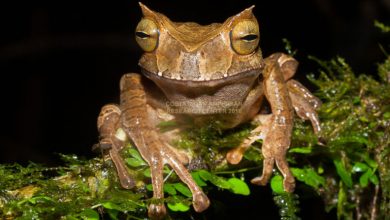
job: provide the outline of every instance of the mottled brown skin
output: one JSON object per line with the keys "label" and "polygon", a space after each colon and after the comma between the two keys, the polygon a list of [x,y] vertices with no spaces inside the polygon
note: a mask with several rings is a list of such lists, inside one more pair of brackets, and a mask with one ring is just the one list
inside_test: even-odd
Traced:
{"label": "mottled brown skin", "polygon": [[[285,156],[290,144],[294,112],[303,119],[310,120],[316,133],[321,130],[316,110],[321,102],[298,82],[290,79],[294,74],[298,64],[293,58],[285,54],[277,53],[264,59],[258,46],[259,38],[258,24],[251,7],[228,19],[222,24],[214,24],[203,26],[193,23],[176,23],[159,13],[155,12],[140,4],[144,17],[137,28],[137,41],[145,51],[139,62],[143,75],[133,73],[124,75],[120,81],[121,100],[119,105],[108,105],[104,106],[98,120],[98,126],[101,138],[100,144],[112,146],[109,153],[117,169],[121,185],[126,188],[131,188],[135,185],[127,171],[119,152],[127,141],[132,141],[151,168],[151,177],[155,199],[163,199],[163,176],[162,171],[164,164],[168,164],[190,189],[193,195],[193,206],[198,213],[208,208],[209,199],[196,184],[183,164],[188,163],[188,158],[170,146],[168,139],[155,128],[159,122],[169,119],[179,120],[184,117],[191,117],[200,126],[212,120],[219,120],[224,128],[228,129],[249,121],[257,126],[242,144],[229,152],[226,157],[229,163],[236,164],[240,162],[246,149],[257,139],[263,139],[262,152],[264,158],[262,175],[253,179],[251,183],[264,185],[269,181],[275,163],[283,175],[285,192],[293,192],[295,185],[295,181],[289,169]],[[162,202],[149,205],[149,217],[154,218],[162,218],[167,212]],[[269,101],[272,114],[259,114],[264,97]],[[117,135],[122,131],[126,135]]]}

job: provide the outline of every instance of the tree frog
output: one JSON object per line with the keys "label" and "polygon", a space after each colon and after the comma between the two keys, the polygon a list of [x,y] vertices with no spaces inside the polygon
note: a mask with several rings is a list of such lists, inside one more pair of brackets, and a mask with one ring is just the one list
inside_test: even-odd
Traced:
{"label": "tree frog", "polygon": [[[189,160],[187,156],[173,147],[164,134],[160,133],[156,126],[164,120],[179,120],[190,117],[199,127],[213,120],[220,121],[224,129],[230,129],[249,121],[257,126],[244,141],[226,154],[226,161],[234,165],[240,162],[246,149],[256,140],[262,139],[263,168],[262,175],[251,180],[253,184],[264,185],[268,182],[275,164],[284,177],[284,191],[292,192],[296,184],[286,160],[286,153],[290,145],[294,113],[304,120],[310,120],[315,133],[319,133],[321,129],[316,109],[321,105],[320,100],[301,84],[292,78],[296,71],[298,63],[293,57],[282,53],[276,53],[264,59],[259,45],[260,35],[258,22],[252,12],[254,5],[220,23],[215,23],[204,26],[191,22],[174,22],[164,15],[151,10],[140,2],[143,16],[135,30],[136,41],[144,52],[138,63],[142,74],[134,73],[125,74],[120,81],[120,101],[118,105],[110,104],[103,107],[98,118],[98,129],[100,133],[100,145],[109,148],[109,154],[117,169],[121,185],[125,188],[134,188],[134,181],[128,173],[125,165],[119,153],[126,143],[130,140],[150,167],[154,198],[161,201],[164,197],[163,190],[164,179],[162,171],[164,164],[168,164],[192,192],[194,209],[198,212],[207,209],[210,203],[208,198],[199,186],[195,183],[186,167]],[[164,203],[149,204],[148,213],[151,218],[161,218],[167,212]],[[265,114],[261,112],[265,99],[269,102],[271,113]]]}

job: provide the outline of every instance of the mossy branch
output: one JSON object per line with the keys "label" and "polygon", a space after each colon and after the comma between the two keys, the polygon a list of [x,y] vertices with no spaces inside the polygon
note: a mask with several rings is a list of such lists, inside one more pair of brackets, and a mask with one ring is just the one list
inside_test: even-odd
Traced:
{"label": "mossy branch", "polygon": [[[337,209],[338,219],[384,219],[390,211],[390,87],[390,58],[378,66],[378,80],[366,75],[355,75],[344,59],[339,57],[329,61],[321,61],[312,57],[321,67],[319,78],[309,75],[309,80],[319,88],[315,94],[324,101],[319,113],[322,122],[321,145],[315,136],[309,123],[296,119],[293,134],[292,145],[287,156],[292,172],[298,181],[298,188],[311,189],[312,196],[321,196],[326,204],[326,210]],[[125,190],[120,187],[111,160],[100,158],[84,160],[75,156],[61,155],[65,163],[63,167],[48,168],[32,163],[26,167],[18,165],[0,165],[0,217],[4,219],[99,219],[108,217],[112,219],[144,219],[147,215],[146,207],[151,201],[151,187],[148,181],[150,172],[145,163],[134,148],[129,147],[123,153],[130,170],[137,181],[136,190]],[[176,147],[192,149],[195,160],[190,166],[193,177],[199,186],[206,192],[213,188],[218,188],[235,194],[246,195],[250,194],[246,181],[248,171],[254,169],[260,170],[262,162],[261,153],[261,143],[257,142],[246,152],[244,161],[238,166],[227,165],[224,158],[225,152],[239,143],[250,133],[251,125],[244,125],[233,130],[220,131],[216,122],[201,129],[187,129],[176,143]],[[166,176],[164,190],[171,217],[180,214],[190,217],[191,192],[167,166],[164,171]],[[283,193],[281,176],[276,172],[270,184],[274,194],[275,203],[280,209],[281,219],[299,219],[299,200],[298,195]],[[176,125],[171,123],[160,125],[163,130]]]}

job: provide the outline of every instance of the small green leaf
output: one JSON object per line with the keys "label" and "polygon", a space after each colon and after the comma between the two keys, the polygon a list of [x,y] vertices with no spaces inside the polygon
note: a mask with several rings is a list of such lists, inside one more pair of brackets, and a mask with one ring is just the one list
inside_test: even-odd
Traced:
{"label": "small green leaf", "polygon": [[358,163],[355,163],[352,169],[353,172],[362,172],[366,171],[369,167],[365,164],[360,162],[356,162]]}
{"label": "small green leaf", "polygon": [[129,147],[128,152],[133,158],[140,160],[144,160],[143,159],[139,153],[135,148],[130,148]]}
{"label": "small green leaf", "polygon": [[209,172],[205,170],[200,170],[196,172],[198,173],[198,174],[203,180],[208,181],[212,178],[212,174]]}
{"label": "small green leaf", "polygon": [[211,183],[220,188],[225,189],[230,189],[231,187],[230,183],[223,178],[221,177],[215,176],[217,175],[213,175],[211,179],[210,180]]}
{"label": "small green leaf", "polygon": [[203,181],[198,172],[193,172],[191,173],[192,177],[199,187],[207,186],[206,182]]}
{"label": "small green leaf", "polygon": [[204,180],[207,181],[209,181],[216,186],[220,188],[226,189],[230,189],[231,187],[230,183],[228,182],[223,178],[215,175],[205,170],[199,170],[198,172],[200,177]]}
{"label": "small green leaf", "polygon": [[285,193],[283,185],[283,177],[279,175],[275,175],[277,176],[273,176],[271,180],[271,188],[273,191],[274,192],[278,194],[282,194]]}
{"label": "small green leaf", "polygon": [[101,204],[103,205],[102,206],[107,209],[117,210],[119,211],[123,211],[121,207],[118,205],[114,203],[110,202],[105,202]]}
{"label": "small green leaf", "polygon": [[345,166],[344,165],[341,161],[342,160],[335,160],[333,161],[336,168],[336,170],[341,179],[346,185],[346,186],[350,188],[353,184],[350,172],[346,170]]}
{"label": "small green leaf", "polygon": [[177,212],[184,212],[188,211],[190,207],[180,202],[176,203],[168,203],[167,205],[170,210]]}
{"label": "small green leaf", "polygon": [[371,177],[371,175],[372,177],[374,173],[372,169],[370,167],[359,179],[359,183],[362,187],[366,187],[367,186],[369,181]]}
{"label": "small green leaf", "polygon": [[146,188],[148,191],[153,191],[153,187],[152,184],[148,184],[147,183]]}
{"label": "small green leaf", "polygon": [[378,28],[384,33],[390,32],[390,27],[386,25],[385,24],[380,22],[376,20],[374,22],[374,26]]}
{"label": "small green leaf", "polygon": [[19,205],[23,204],[27,202],[35,205],[36,204],[39,202],[43,203],[46,202],[53,202],[53,199],[47,196],[35,196],[30,198],[24,199],[18,202],[18,206]]}
{"label": "small green leaf", "polygon": [[164,192],[168,193],[170,195],[175,195],[177,194],[175,189],[174,184],[171,184],[165,183],[163,187]]}
{"label": "small green leaf", "polygon": [[288,151],[291,153],[295,153],[308,154],[312,152],[312,148],[310,147],[295,147],[297,148],[292,148]]}
{"label": "small green leaf", "polygon": [[378,163],[374,160],[369,157],[369,155],[365,154],[364,156],[364,160],[371,168],[376,169],[378,167]]}
{"label": "small green leaf", "polygon": [[227,180],[231,185],[231,191],[236,194],[245,195],[249,195],[250,193],[249,187],[248,186],[245,182],[240,179],[233,177],[234,178],[230,178]]}
{"label": "small green leaf", "polygon": [[85,220],[100,220],[99,215],[95,210],[91,209],[85,209],[80,213],[80,217]]}
{"label": "small green leaf", "polygon": [[379,181],[377,175],[373,174],[370,178],[370,180],[373,184],[378,185],[379,183]]}
{"label": "small green leaf", "polygon": [[145,177],[149,177],[150,179],[151,175],[151,171],[150,168],[148,168],[144,170],[143,174]]}
{"label": "small green leaf", "polygon": [[187,186],[181,183],[177,183],[173,184],[173,187],[182,194],[187,197],[192,197],[192,193],[191,192]]}
{"label": "small green leaf", "polygon": [[325,185],[325,178],[317,174],[315,170],[312,168],[302,168],[304,169],[298,168],[291,168],[291,171],[296,178],[300,181],[304,182],[304,183],[317,189],[320,185]]}
{"label": "small green leaf", "polygon": [[126,161],[126,163],[133,167],[137,167],[144,166],[147,164],[142,160],[141,160],[134,158],[127,158]]}

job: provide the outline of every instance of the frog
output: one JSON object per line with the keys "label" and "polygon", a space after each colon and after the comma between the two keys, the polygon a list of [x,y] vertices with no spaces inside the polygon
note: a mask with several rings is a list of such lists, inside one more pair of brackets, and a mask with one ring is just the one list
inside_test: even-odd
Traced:
{"label": "frog", "polygon": [[[149,8],[143,4],[139,3],[143,16],[135,29],[135,40],[144,52],[139,61],[141,73],[130,73],[123,75],[120,81],[120,103],[104,105],[98,117],[98,128],[100,135],[99,145],[108,149],[108,154],[116,168],[120,183],[123,188],[130,189],[134,188],[136,183],[129,173],[120,153],[130,141],[150,167],[154,202],[148,206],[148,215],[153,219],[163,218],[167,212],[163,200],[164,196],[163,189],[164,181],[163,168],[166,164],[174,171],[182,182],[187,185],[192,194],[192,204],[195,211],[202,212],[210,206],[210,199],[195,182],[187,168],[191,158],[173,146],[168,136],[160,132],[158,128],[159,123],[168,120],[184,121],[190,117],[196,126],[202,126],[216,119],[220,122],[222,129],[232,129],[244,123],[250,123],[255,126],[247,138],[226,153],[226,161],[231,164],[239,164],[246,150],[257,140],[262,140],[261,152],[263,156],[262,174],[250,181],[257,185],[266,185],[271,177],[275,164],[283,177],[283,187],[286,192],[294,192],[295,181],[285,157],[290,146],[294,116],[310,121],[314,131],[318,135],[321,129],[317,111],[322,102],[305,87],[293,78],[299,63],[290,55],[283,53],[276,53],[264,58],[259,45],[260,39],[259,23],[253,13],[254,5],[220,23],[202,25],[192,22],[174,22],[164,15]],[[270,112],[261,111],[266,102],[269,106]]]}

